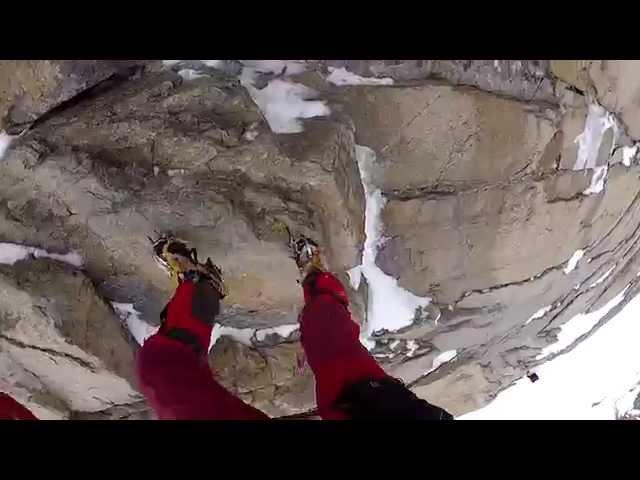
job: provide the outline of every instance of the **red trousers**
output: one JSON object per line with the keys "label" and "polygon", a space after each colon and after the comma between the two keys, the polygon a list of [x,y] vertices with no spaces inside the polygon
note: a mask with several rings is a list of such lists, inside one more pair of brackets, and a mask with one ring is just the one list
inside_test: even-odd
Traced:
{"label": "red trousers", "polygon": [[0,420],[37,420],[37,418],[25,407],[20,404],[7,394],[0,392]]}
{"label": "red trousers", "polygon": [[[332,405],[345,386],[363,379],[379,379],[388,376],[359,341],[359,326],[353,321],[349,312],[347,296],[340,282],[330,273],[317,274],[314,282],[306,282],[304,287],[305,305],[300,317],[301,342],[309,365],[316,378],[316,399],[320,416],[324,419],[346,419],[345,415]],[[137,370],[141,390],[160,419],[210,419],[214,420],[233,419],[260,420],[269,418],[266,414],[250,406],[228,391],[216,381],[209,367],[205,353],[199,354],[185,342],[168,337],[162,330],[148,339],[137,354]],[[211,329],[193,315],[190,305],[195,288],[192,283],[184,282],[177,289],[168,307],[165,323],[189,330],[206,347],[209,343]]]}

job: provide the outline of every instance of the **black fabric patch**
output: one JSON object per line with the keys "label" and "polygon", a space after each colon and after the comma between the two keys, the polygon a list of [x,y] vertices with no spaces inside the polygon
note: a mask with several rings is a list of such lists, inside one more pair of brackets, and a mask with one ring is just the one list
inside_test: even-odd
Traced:
{"label": "black fabric patch", "polygon": [[211,284],[206,281],[200,281],[195,284],[194,294],[192,300],[192,313],[200,320],[209,325],[213,325],[215,318],[220,311],[220,294],[215,290]]}
{"label": "black fabric patch", "polygon": [[200,343],[195,335],[189,331],[185,329],[178,328],[174,328],[167,331],[165,335],[169,338],[180,341],[193,348],[196,354],[201,354],[204,350],[203,346]]}
{"label": "black fabric patch", "polygon": [[346,387],[336,402],[336,407],[346,413],[354,420],[361,419],[404,419],[427,420],[452,420],[453,416],[445,410],[419,398],[401,382],[393,377],[380,380],[366,380],[355,383]]}

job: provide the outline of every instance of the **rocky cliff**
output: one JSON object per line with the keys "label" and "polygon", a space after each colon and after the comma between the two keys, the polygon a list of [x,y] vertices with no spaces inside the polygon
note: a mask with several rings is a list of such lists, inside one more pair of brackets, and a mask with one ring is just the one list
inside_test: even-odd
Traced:
{"label": "rocky cliff", "polygon": [[[348,286],[354,314],[363,327],[363,341],[391,374],[401,377],[419,395],[460,415],[481,407],[516,380],[590,335],[636,293],[640,234],[640,187],[636,140],[640,138],[637,98],[640,63],[628,61],[138,61],[0,61],[0,357],[0,386],[45,418],[148,418],[152,416],[136,389],[132,366],[133,353],[158,324],[158,314],[171,294],[171,283],[151,260],[148,236],[170,231],[186,239],[224,268],[229,290],[209,361],[223,384],[274,417],[313,409],[313,378],[302,360],[295,321],[302,302],[295,267],[287,254],[285,225],[322,243],[330,267]],[[600,310],[624,290],[624,295],[581,335],[559,344],[561,328],[578,314]]]}

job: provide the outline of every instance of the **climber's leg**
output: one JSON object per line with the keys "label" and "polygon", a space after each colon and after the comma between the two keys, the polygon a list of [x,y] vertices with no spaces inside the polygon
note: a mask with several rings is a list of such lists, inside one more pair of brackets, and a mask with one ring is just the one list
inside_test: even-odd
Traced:
{"label": "climber's leg", "polygon": [[221,386],[214,378],[207,362],[207,355],[213,323],[212,319],[219,310],[219,296],[209,283],[184,280],[180,284],[166,310],[166,316],[159,332],[147,340],[138,353],[137,368],[141,390],[160,419],[207,419],[216,420],[237,419],[258,420],[269,419],[264,413],[248,405]]}
{"label": "climber's leg", "polygon": [[0,391],[0,420],[37,420],[37,418],[25,407],[8,395]]}
{"label": "climber's leg", "polygon": [[346,387],[360,381],[388,378],[385,372],[359,341],[359,326],[352,319],[348,309],[348,301],[345,291],[337,278],[328,272],[315,272],[308,275],[303,283],[305,300],[306,304],[300,316],[301,341],[310,367],[315,375],[316,383],[316,394],[319,413],[324,419],[343,419],[348,417],[343,412],[335,408],[336,400]]}

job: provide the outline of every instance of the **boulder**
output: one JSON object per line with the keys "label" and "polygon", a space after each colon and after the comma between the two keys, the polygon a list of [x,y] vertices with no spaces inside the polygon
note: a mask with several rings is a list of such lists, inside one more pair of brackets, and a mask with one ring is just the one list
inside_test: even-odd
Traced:
{"label": "boulder", "polygon": [[92,283],[81,270],[59,262],[45,259],[21,261],[12,266],[0,265],[0,366],[3,388],[34,411],[41,418],[68,418],[73,411],[79,414],[99,411],[117,406],[125,412],[128,405],[142,400],[135,388],[133,350],[121,322],[107,303],[99,297]]}

